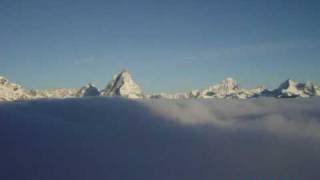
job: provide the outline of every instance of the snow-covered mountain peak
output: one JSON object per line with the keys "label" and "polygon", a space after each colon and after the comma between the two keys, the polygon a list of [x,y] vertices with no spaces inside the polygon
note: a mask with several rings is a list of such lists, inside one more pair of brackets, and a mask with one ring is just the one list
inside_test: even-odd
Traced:
{"label": "snow-covered mountain peak", "polygon": [[211,99],[215,98],[222,99],[245,99],[263,96],[268,97],[287,98],[320,96],[320,88],[310,81],[304,83],[300,83],[293,80],[289,79],[280,84],[277,89],[271,90],[265,89],[263,86],[252,89],[241,88],[237,81],[229,77],[216,84],[208,86],[207,88],[193,90],[189,92],[185,92],[172,94],[163,93],[155,94],[143,94],[140,88],[134,80],[128,70],[124,69],[113,77],[111,81],[107,84],[106,88],[101,91],[91,83],[89,83],[85,86],[81,88],[64,88],[52,89],[36,90],[38,89],[27,90],[18,84],[10,82],[6,77],[0,76],[0,101],[11,101],[25,99],[52,98],[68,98],[73,97],[96,96],[119,96],[129,98],[153,98],[176,99]]}
{"label": "snow-covered mountain peak", "polygon": [[230,77],[229,77],[227,78],[226,78],[219,83],[214,85],[211,85],[207,88],[200,90],[195,90],[189,93],[189,96],[193,98],[225,98],[229,96],[233,95],[237,93],[241,90],[238,85],[237,81]]}
{"label": "snow-covered mountain peak", "polygon": [[19,87],[17,86],[22,87],[20,85],[10,82],[6,77],[2,76],[0,76],[0,85],[5,86],[12,86],[10,87],[14,86]]}
{"label": "snow-covered mountain peak", "polygon": [[29,95],[27,91],[21,86],[17,84],[13,83],[12,83],[6,78],[2,76],[0,76],[0,100],[10,101],[14,100],[25,99],[29,98]]}
{"label": "snow-covered mountain peak", "polygon": [[240,88],[239,87],[239,86],[237,82],[237,81],[230,77],[229,77],[225,78],[225,79],[221,81],[220,85],[221,85],[226,89],[232,89],[232,90]]}
{"label": "snow-covered mountain peak", "polygon": [[308,81],[305,83],[304,90],[312,93],[316,93],[316,92],[318,88],[313,82],[309,81]]}
{"label": "snow-covered mountain peak", "polygon": [[125,69],[126,70],[123,70],[119,73],[112,77],[114,78],[108,83],[107,87],[103,90],[102,90],[101,94],[105,96],[122,96],[130,98],[141,98],[142,96],[142,92],[140,88],[133,79],[130,73]]}
{"label": "snow-covered mountain peak", "polygon": [[0,76],[0,84],[4,84],[8,82],[8,79],[3,76]]}
{"label": "snow-covered mountain peak", "polygon": [[315,96],[319,95],[319,88],[312,83],[311,81],[307,81],[306,83],[299,83],[293,80],[289,79],[284,82],[276,89],[272,92],[276,97],[306,97]]}
{"label": "snow-covered mountain peak", "polygon": [[226,77],[223,81],[222,79],[222,82],[235,82],[236,83],[237,82],[234,78],[230,77]]}
{"label": "snow-covered mountain peak", "polygon": [[220,93],[226,94],[230,93],[239,89],[239,85],[236,80],[232,79],[234,78],[227,77],[229,78],[226,78],[219,83],[214,85],[209,86],[207,89],[203,89],[206,91],[212,91]]}
{"label": "snow-covered mountain peak", "polygon": [[95,87],[95,85],[90,82],[87,85],[79,89],[79,90],[76,94],[77,97],[81,97],[94,96],[99,96],[100,94],[99,90],[97,90],[99,89]]}
{"label": "snow-covered mountain peak", "polygon": [[127,71],[129,70],[125,69],[121,71],[121,72],[114,76],[114,80],[115,79],[119,78],[118,79],[123,81],[125,83],[133,83],[133,80],[131,74]]}
{"label": "snow-covered mountain peak", "polygon": [[280,83],[279,89],[285,89],[296,88],[296,87],[298,83],[295,81],[291,79],[288,79],[285,81],[281,84]]}

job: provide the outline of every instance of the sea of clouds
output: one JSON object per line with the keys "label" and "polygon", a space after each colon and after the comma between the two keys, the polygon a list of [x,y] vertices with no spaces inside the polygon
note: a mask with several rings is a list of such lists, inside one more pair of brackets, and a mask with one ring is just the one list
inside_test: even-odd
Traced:
{"label": "sea of clouds", "polygon": [[99,98],[87,98],[56,100],[45,99],[40,100],[0,103],[0,179],[14,179],[50,180],[57,179],[98,180],[103,179],[114,180],[139,180],[143,179],[152,180],[178,180],[247,179],[318,179],[320,175],[318,168],[320,161],[320,98],[300,99],[283,99],[261,98],[247,100],[131,100],[120,98]]}

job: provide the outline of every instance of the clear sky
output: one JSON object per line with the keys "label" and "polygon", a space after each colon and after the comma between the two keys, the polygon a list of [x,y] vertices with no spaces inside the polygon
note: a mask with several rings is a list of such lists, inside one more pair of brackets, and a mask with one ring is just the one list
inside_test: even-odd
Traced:
{"label": "clear sky", "polygon": [[174,92],[204,87],[230,76],[238,80],[243,87],[253,87],[260,84],[273,88],[289,77],[300,81],[311,80],[320,84],[320,1],[316,0],[180,0],[81,0],[74,1],[62,0],[0,0],[0,74],[29,88],[74,87],[80,87],[90,81],[96,84],[99,88],[103,88],[115,73],[119,72],[122,68],[127,68],[141,87],[147,92]]}

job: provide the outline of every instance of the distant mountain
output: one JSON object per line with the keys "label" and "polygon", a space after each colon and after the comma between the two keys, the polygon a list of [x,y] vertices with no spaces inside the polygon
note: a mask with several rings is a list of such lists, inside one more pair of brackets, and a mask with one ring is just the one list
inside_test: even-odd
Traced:
{"label": "distant mountain", "polygon": [[58,89],[36,90],[32,89],[33,90],[28,90],[24,88],[20,85],[10,82],[7,78],[0,76],[0,101],[7,101],[24,100],[28,99],[49,98],[61,98],[74,97],[77,91],[77,89],[68,89],[64,88]]}
{"label": "distant mountain", "polygon": [[17,84],[13,83],[12,83],[6,78],[2,76],[0,76],[0,101],[11,101],[18,100],[29,99],[30,97],[30,96],[26,90],[21,86]]}
{"label": "distant mountain", "polygon": [[41,90],[37,89],[33,89],[29,91],[28,90],[28,95],[29,93],[31,99],[46,98],[64,98],[75,97],[77,92],[78,92],[78,89],[74,88],[53,88],[51,89],[47,89]]}
{"label": "distant mountain", "polygon": [[156,98],[177,99],[188,99],[192,98],[197,99],[245,99],[260,96],[260,93],[265,90],[264,89],[263,87],[258,87],[254,89],[244,89],[240,88],[240,86],[237,82],[237,81],[232,78],[226,78],[219,83],[215,85],[211,85],[206,88],[199,90],[193,90],[187,93],[167,94],[166,93],[154,94],[148,97],[152,98]]}
{"label": "distant mountain", "polygon": [[108,84],[105,89],[102,90],[101,93],[102,96],[120,96],[130,98],[134,98],[132,99],[138,98],[142,98],[143,96],[142,92],[139,86],[136,84],[127,70],[124,70],[119,73],[120,74],[115,75],[111,81]]}
{"label": "distant mountain", "polygon": [[223,99],[227,98],[228,99],[244,99],[259,96],[260,92],[264,90],[264,88],[263,87],[259,87],[255,89],[245,89],[241,88],[237,81],[232,78],[227,78],[217,84],[209,86],[209,87],[202,90],[195,90],[190,93],[191,97],[207,99],[214,98]]}
{"label": "distant mountain", "polygon": [[79,89],[77,93],[76,94],[77,97],[81,97],[94,96],[100,96],[100,92],[98,88],[96,88],[93,84],[89,83],[89,84]]}
{"label": "distant mountain", "polygon": [[285,98],[304,97],[318,96],[320,95],[320,91],[319,87],[318,87],[312,83],[313,82],[308,81],[305,83],[299,83],[293,80],[289,79],[288,79],[279,86],[278,88],[271,92],[271,95],[280,98]]}
{"label": "distant mountain", "polygon": [[282,83],[278,88],[271,90],[266,89],[262,86],[252,89],[247,89],[241,88],[237,81],[232,78],[226,78],[217,84],[208,86],[207,88],[193,90],[189,92],[185,92],[172,94],[165,93],[151,94],[144,94],[138,84],[133,79],[131,75],[127,70],[124,70],[117,74],[116,74],[103,90],[99,91],[100,90],[90,83],[84,87],[69,89],[63,88],[57,89],[35,90],[27,90],[20,85],[10,82],[7,78],[0,76],[0,101],[9,101],[44,98],[70,98],[75,97],[98,96],[118,96],[135,99],[139,98],[166,99],[243,99],[261,97],[290,98],[302,97],[304,98],[316,96],[320,96],[320,88],[313,83],[309,81],[305,83],[299,83],[290,79]]}

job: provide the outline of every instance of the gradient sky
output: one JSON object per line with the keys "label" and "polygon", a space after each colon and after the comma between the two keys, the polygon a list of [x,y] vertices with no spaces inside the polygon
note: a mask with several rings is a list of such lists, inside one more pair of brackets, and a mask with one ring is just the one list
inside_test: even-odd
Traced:
{"label": "gradient sky", "polygon": [[263,84],[272,89],[289,77],[300,81],[311,80],[320,85],[320,1],[296,0],[185,0],[102,0],[52,1],[42,0],[0,0],[0,75],[6,76],[12,81],[17,82],[28,88],[79,87],[90,81],[96,84],[99,88],[103,88],[115,73],[119,72],[122,68],[127,68],[141,87],[147,92],[174,92],[201,88],[230,76],[238,80],[243,87],[252,87]]}

